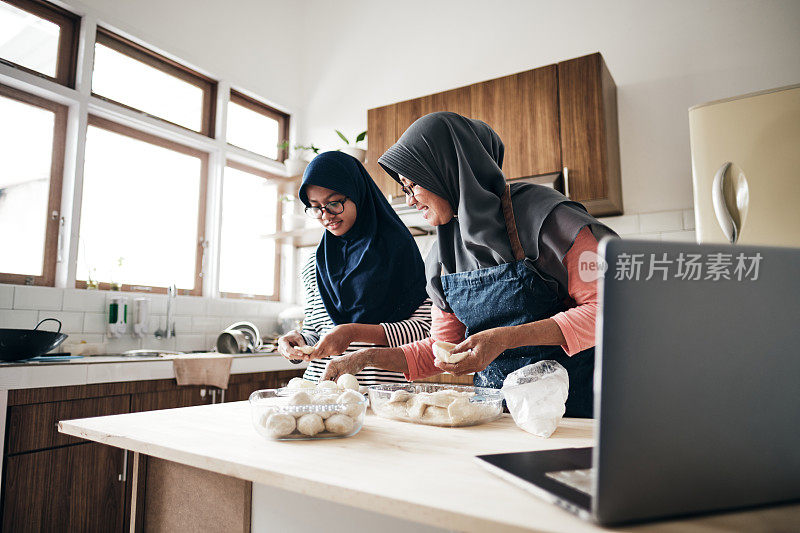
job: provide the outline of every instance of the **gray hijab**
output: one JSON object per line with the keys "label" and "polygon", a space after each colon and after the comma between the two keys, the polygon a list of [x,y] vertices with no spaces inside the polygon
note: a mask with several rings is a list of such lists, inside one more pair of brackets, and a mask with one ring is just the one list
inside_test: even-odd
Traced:
{"label": "gray hijab", "polygon": [[[379,158],[378,163],[398,182],[401,175],[448,201],[457,215],[449,223],[437,227],[437,241],[426,259],[427,290],[437,307],[450,312],[441,284],[441,275],[475,270],[515,261],[507,231],[500,200],[507,182],[502,170],[504,147],[500,138],[486,123],[450,112],[437,112],[423,116],[412,124],[394,145]],[[555,283],[560,297],[567,298],[568,276],[562,260],[582,228],[588,225],[597,239],[615,233],[586,212],[584,207],[551,188],[527,183],[511,183],[511,196],[518,233],[526,256],[526,262]]]}

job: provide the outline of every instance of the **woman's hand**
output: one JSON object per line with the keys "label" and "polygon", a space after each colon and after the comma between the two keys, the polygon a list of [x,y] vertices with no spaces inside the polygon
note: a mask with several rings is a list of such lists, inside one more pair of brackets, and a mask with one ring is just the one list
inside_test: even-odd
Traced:
{"label": "woman's hand", "polygon": [[330,380],[335,382],[342,374],[350,374],[355,375],[366,367],[370,356],[369,352],[374,348],[365,348],[340,357],[335,358],[328,362],[325,372],[320,381]]}
{"label": "woman's hand", "polygon": [[316,344],[314,353],[311,355],[314,359],[343,354],[352,341],[352,337],[350,328],[351,324],[343,324],[335,327],[329,332]]}
{"label": "woman's hand", "polygon": [[456,375],[462,375],[482,371],[496,358],[504,351],[512,347],[511,340],[511,329],[506,327],[499,327],[483,331],[472,335],[453,348],[452,353],[456,354],[469,351],[469,355],[457,363],[453,364],[443,362],[435,359],[434,365],[444,371]]}
{"label": "woman's hand", "polygon": [[305,346],[306,342],[297,330],[293,330],[278,338],[278,350],[281,355],[290,361],[309,360],[309,356],[304,354],[295,347],[300,346]]}

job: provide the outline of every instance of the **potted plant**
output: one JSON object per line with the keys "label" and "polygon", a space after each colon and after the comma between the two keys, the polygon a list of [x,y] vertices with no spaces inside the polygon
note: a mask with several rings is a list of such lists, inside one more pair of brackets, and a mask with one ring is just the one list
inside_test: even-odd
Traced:
{"label": "potted plant", "polygon": [[[320,149],[311,143],[307,146],[301,145],[294,145],[291,156],[284,161],[284,165],[288,176],[292,177],[302,175],[309,162],[303,156],[306,151],[314,154],[314,156],[319,153]],[[278,144],[278,149],[289,149],[290,145],[289,141],[286,140]]]}
{"label": "potted plant", "polygon": [[363,131],[356,136],[355,141],[351,147],[349,140],[345,137],[341,131],[335,130],[338,136],[344,141],[346,146],[340,148],[340,151],[344,152],[359,160],[359,161],[363,163],[366,157],[366,150],[357,146],[359,142],[363,141],[367,135],[367,130]]}

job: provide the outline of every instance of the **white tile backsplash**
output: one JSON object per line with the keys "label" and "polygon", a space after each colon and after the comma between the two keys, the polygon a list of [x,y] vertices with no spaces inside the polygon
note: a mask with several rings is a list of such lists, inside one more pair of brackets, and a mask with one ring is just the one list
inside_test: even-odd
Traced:
{"label": "white tile backsplash", "polygon": [[13,308],[14,289],[14,285],[0,285],[0,309],[9,309]]}
{"label": "white tile backsplash", "polygon": [[14,310],[0,309],[0,328],[21,329],[33,329],[38,322],[38,312],[34,310]]}
{"label": "white tile backsplash", "polygon": [[696,230],[695,221],[695,214],[694,209],[688,209],[683,211],[683,228],[686,230]]}
{"label": "white tile backsplash", "polygon": [[207,350],[211,348],[207,343],[206,336],[201,334],[188,334],[184,335],[176,336],[176,346],[177,351],[184,351]]}
{"label": "white tile backsplash", "polygon": [[662,212],[639,214],[640,228],[640,233],[644,234],[649,233],[662,232],[679,231],[683,230],[683,215],[682,211],[666,211]]}
{"label": "white tile backsplash", "polygon": [[13,309],[40,310],[52,310],[57,311],[62,309],[63,297],[63,290],[58,288],[15,285]]}
{"label": "white tile backsplash", "polygon": [[[79,333],[83,332],[83,321],[84,313],[71,311],[38,311],[38,322],[47,318],[53,318],[61,321],[61,332],[66,333]],[[49,331],[58,331],[58,324],[52,321],[47,321],[38,329],[43,329]]]}
{"label": "white tile backsplash", "polygon": [[200,297],[186,296],[179,296],[176,298],[177,306],[177,314],[182,315],[188,315],[192,316],[197,315],[206,315],[206,300]]}
{"label": "white tile backsplash", "polygon": [[62,309],[66,311],[79,311],[105,313],[105,308],[106,300],[108,293],[107,291],[102,291],[79,289],[64,289],[63,305]]}
{"label": "white tile backsplash", "polygon": [[624,216],[607,217],[599,219],[618,234],[622,236],[639,233],[639,215],[622,215]]}
{"label": "white tile backsplash", "polygon": [[696,242],[696,232],[693,230],[689,231],[671,232],[666,233],[662,233],[662,241],[683,242],[690,242],[692,243]]}
{"label": "white tile backsplash", "polygon": [[88,312],[84,314],[83,327],[83,333],[95,333],[104,334],[106,330],[107,318],[105,313],[94,313]]}
{"label": "white tile backsplash", "polygon": [[188,333],[192,332],[192,316],[175,316],[175,331],[176,335],[181,334]]}
{"label": "white tile backsplash", "polygon": [[211,331],[220,330],[220,319],[216,317],[200,316],[192,317],[192,333],[202,333]]}

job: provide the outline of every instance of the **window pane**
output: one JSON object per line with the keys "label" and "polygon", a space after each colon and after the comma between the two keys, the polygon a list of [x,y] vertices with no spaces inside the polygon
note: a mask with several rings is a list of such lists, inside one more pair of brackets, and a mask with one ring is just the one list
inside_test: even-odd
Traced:
{"label": "window pane", "polygon": [[60,28],[54,23],[0,1],[0,57],[32,70],[36,71],[51,77],[56,77],[57,58]]}
{"label": "window pane", "polygon": [[227,123],[227,141],[231,144],[265,156],[274,159],[278,159],[278,149],[280,124],[277,120],[256,112],[235,102],[230,102],[228,106]]}
{"label": "window pane", "polygon": [[55,116],[53,112],[8,98],[0,96],[0,116],[7,126],[0,128],[0,272],[38,276],[42,275],[52,156],[54,124]]}
{"label": "window pane", "polygon": [[94,69],[92,79],[92,91],[99,95],[199,132],[202,127],[203,91],[200,87],[187,82],[119,52],[98,42],[95,46]]}
{"label": "window pane", "polygon": [[87,135],[80,231],[78,278],[86,281],[90,273],[93,280],[140,285],[165,287],[175,282],[180,289],[193,289],[195,284],[195,266],[202,164],[201,159],[90,125]]}
{"label": "window pane", "polygon": [[276,184],[262,177],[226,166],[223,181],[219,290],[223,292],[262,295],[273,295],[275,290],[276,244],[275,239],[263,239],[262,235],[274,233],[277,229],[278,189]]}

